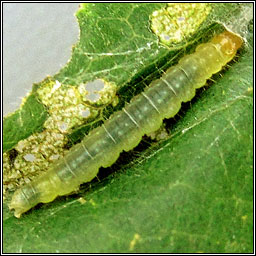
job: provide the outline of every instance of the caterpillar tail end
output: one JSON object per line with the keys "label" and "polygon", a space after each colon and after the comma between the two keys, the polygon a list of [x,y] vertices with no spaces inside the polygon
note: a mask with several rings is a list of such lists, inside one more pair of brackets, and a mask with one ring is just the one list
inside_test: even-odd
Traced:
{"label": "caterpillar tail end", "polygon": [[12,200],[8,207],[9,207],[10,210],[14,209],[15,210],[14,215],[16,218],[20,218],[20,217],[24,212],[28,211],[31,207],[32,206],[27,203],[29,202],[24,201],[24,197],[20,190],[19,190],[15,192],[12,198]]}
{"label": "caterpillar tail end", "polygon": [[35,181],[28,184],[20,188],[14,193],[11,201],[9,205],[9,209],[15,209],[14,216],[20,218],[21,215],[29,210],[41,202],[46,203],[50,202],[56,198],[56,196],[61,194],[62,190],[61,191],[60,181],[56,175],[51,176],[51,180],[48,176],[49,173],[45,173],[47,174],[43,175]]}

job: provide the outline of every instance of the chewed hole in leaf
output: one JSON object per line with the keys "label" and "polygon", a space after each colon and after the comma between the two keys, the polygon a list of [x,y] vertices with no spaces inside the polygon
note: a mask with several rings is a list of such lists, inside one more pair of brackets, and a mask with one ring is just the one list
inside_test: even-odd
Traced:
{"label": "chewed hole in leaf", "polygon": [[96,79],[96,80],[89,82],[85,84],[85,88],[91,93],[97,91],[99,91],[103,89],[105,85],[104,81],[99,79]]}
{"label": "chewed hole in leaf", "polygon": [[88,107],[87,109],[81,109],[81,113],[80,111],[81,116],[85,118],[89,116],[90,115],[90,111]]}
{"label": "chewed hole in leaf", "polygon": [[96,102],[100,99],[100,95],[97,93],[90,93],[87,97],[90,101],[95,102]]}
{"label": "chewed hole in leaf", "polygon": [[97,104],[97,106],[104,105],[110,103],[115,98],[116,92],[116,86],[114,83],[110,83],[101,79],[95,79],[79,86],[79,90],[80,92],[83,96],[83,100],[90,103]]}
{"label": "chewed hole in leaf", "polygon": [[26,154],[24,157],[25,160],[30,162],[34,162],[36,158],[34,154]]}

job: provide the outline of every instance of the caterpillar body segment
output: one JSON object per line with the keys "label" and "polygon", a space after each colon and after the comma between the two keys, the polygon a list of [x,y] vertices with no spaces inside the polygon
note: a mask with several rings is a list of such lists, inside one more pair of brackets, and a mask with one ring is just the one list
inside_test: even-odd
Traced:
{"label": "caterpillar body segment", "polygon": [[154,81],[151,84],[145,91],[136,97],[120,111],[116,113],[100,127],[95,129],[80,143],[74,146],[66,156],[58,161],[42,176],[17,190],[14,194],[11,202],[8,208],[16,210],[14,216],[19,217],[25,212],[40,202],[46,203],[52,201],[56,196],[68,194],[78,188],[81,183],[88,182],[96,176],[99,168],[111,166],[117,159],[119,155],[123,150],[128,151],[134,148],[140,141],[144,134],[149,134],[160,127],[164,118],[169,118],[174,116],[179,110],[182,102],[190,101],[194,96],[196,88],[202,87],[211,75],[221,70],[235,55],[237,50],[242,44],[242,38],[227,31],[216,36],[208,43],[202,44],[197,47],[195,53],[182,57],[177,65],[168,69],[161,78]]}

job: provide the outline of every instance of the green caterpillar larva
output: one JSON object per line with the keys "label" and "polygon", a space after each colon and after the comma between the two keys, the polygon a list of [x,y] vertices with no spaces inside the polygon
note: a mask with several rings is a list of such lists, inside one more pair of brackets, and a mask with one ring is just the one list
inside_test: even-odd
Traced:
{"label": "green caterpillar larva", "polygon": [[18,217],[40,202],[46,203],[52,201],[58,196],[67,194],[78,188],[80,184],[91,181],[96,175],[100,167],[107,167],[112,165],[117,159],[119,155],[123,150],[128,151],[134,148],[140,141],[144,134],[149,134],[160,127],[164,118],[169,118],[174,116],[180,108],[181,102],[185,102],[191,100],[195,94],[195,89],[203,86],[211,75],[221,70],[223,66],[235,56],[237,50],[242,44],[242,38],[227,31],[214,37],[210,42],[199,45],[194,53],[181,58],[178,64],[168,69],[160,79],[153,81],[151,85],[142,93],[134,98],[131,103],[126,105],[123,110],[117,112],[101,126],[92,131],[82,142],[74,146],[66,156],[58,161],[43,175],[34,181],[17,190],[14,194],[10,205],[10,209],[15,209],[15,216]]}

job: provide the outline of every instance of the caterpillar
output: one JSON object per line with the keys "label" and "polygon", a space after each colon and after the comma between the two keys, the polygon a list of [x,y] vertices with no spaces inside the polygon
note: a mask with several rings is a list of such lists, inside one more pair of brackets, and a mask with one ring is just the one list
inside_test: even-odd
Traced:
{"label": "caterpillar", "polygon": [[219,72],[235,55],[237,50],[241,47],[243,40],[238,36],[230,32],[226,31],[218,35],[215,35],[210,42],[198,45],[194,53],[185,56],[179,60],[178,64],[170,68],[158,79],[154,81],[140,94],[133,98],[130,104],[126,104],[122,110],[115,113],[101,126],[95,129],[85,138],[80,143],[75,145],[66,156],[56,162],[47,172],[28,184],[18,189],[13,196],[9,208],[15,210],[14,215],[18,218],[25,212],[39,203],[45,203],[53,201],[56,197],[68,194],[77,189],[80,184],[91,181],[97,174],[100,167],[109,167],[116,161],[122,151],[128,151],[134,148],[140,141],[143,135],[148,134],[159,129],[164,118],[171,118],[179,111],[182,102],[186,102],[192,99],[195,95],[195,90],[205,85],[207,79],[215,73]]}

